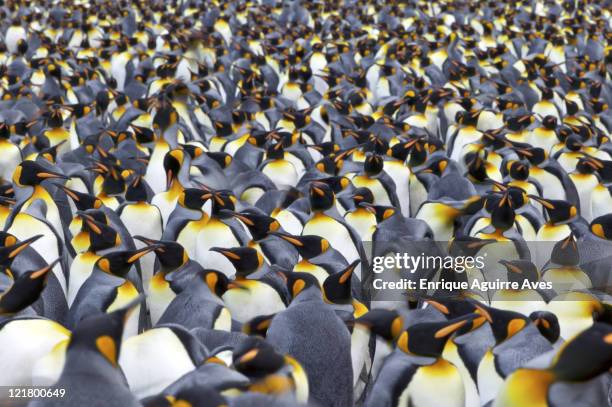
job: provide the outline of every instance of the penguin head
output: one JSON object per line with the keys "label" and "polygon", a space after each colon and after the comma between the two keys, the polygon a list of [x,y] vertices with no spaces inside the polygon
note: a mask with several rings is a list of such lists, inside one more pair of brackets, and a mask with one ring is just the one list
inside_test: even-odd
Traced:
{"label": "penguin head", "polygon": [[317,297],[321,296],[321,288],[317,279],[314,275],[302,272],[288,272],[286,273],[281,273],[286,279],[286,285],[291,298],[295,300],[299,296],[304,293],[314,293]]}
{"label": "penguin head", "polygon": [[515,219],[515,212],[511,201],[508,193],[506,192],[492,210],[491,215],[491,224],[498,230],[504,231],[509,229],[513,226]]}
{"label": "penguin head", "polygon": [[205,191],[201,189],[193,188],[185,188],[179,196],[178,200],[178,204],[186,208],[194,210],[203,210],[206,203],[210,202],[210,205],[212,205],[213,194],[209,191]]}
{"label": "penguin head", "polygon": [[324,281],[322,289],[324,298],[327,302],[337,304],[350,304],[352,300],[352,291],[351,278],[355,269],[361,260],[356,260],[341,271],[330,275]]}
{"label": "penguin head", "polygon": [[204,270],[202,277],[204,281],[207,285],[211,292],[220,298],[228,289],[230,284],[228,279],[226,275],[218,271],[214,270]]}
{"label": "penguin head", "polygon": [[157,103],[158,107],[155,115],[153,119],[153,128],[159,130],[164,131],[177,124],[178,120],[178,114],[177,112],[170,102],[166,100],[163,100]]}
{"label": "penguin head", "polygon": [[329,242],[324,238],[317,235],[306,235],[296,236],[281,232],[275,232],[271,234],[286,241],[295,247],[302,258],[306,259],[310,259],[326,252],[330,246]]}
{"label": "penguin head", "polygon": [[312,211],[324,211],[332,208],[335,203],[335,195],[330,186],[324,183],[316,181],[312,181],[310,185],[309,190],[309,200]]}
{"label": "penguin head", "polygon": [[542,120],[542,124],[546,129],[551,130],[555,130],[557,127],[557,119],[555,116],[547,115]]}
{"label": "penguin head", "polygon": [[365,187],[360,187],[354,190],[351,197],[355,206],[359,206],[361,203],[365,203],[372,204],[374,201],[374,196],[372,192],[369,188]]}
{"label": "penguin head", "polygon": [[161,270],[164,272],[168,272],[176,270],[183,266],[189,262],[189,257],[187,252],[182,245],[174,241],[166,240],[155,240],[140,236],[134,236],[133,238],[146,244],[147,246],[152,247],[161,266]]}
{"label": "penguin head", "polygon": [[612,214],[608,214],[596,218],[591,222],[590,229],[592,233],[601,238],[608,240],[612,240]]}
{"label": "penguin head", "polygon": [[333,176],[329,177],[318,179],[319,182],[323,182],[330,186],[330,187],[334,193],[338,193],[346,189],[350,184],[351,186],[351,181],[347,177],[341,176]]}
{"label": "penguin head", "polygon": [[529,321],[525,316],[517,312],[493,308],[480,303],[475,303],[476,310],[475,313],[485,318],[490,325],[497,344],[499,344],[511,338],[518,333],[528,325]]}
{"label": "penguin head", "polygon": [[80,211],[76,213],[82,220],[82,230],[88,234],[89,240],[89,246],[87,250],[94,252],[107,249],[121,244],[121,239],[119,233],[111,226],[103,222],[97,220],[90,215]]}
{"label": "penguin head", "polygon": [[98,268],[103,271],[110,274],[122,277],[126,276],[130,270],[140,258],[153,251],[159,246],[157,245],[152,245],[136,250],[124,250],[108,253],[101,257],[96,263]]}
{"label": "penguin head", "polygon": [[[472,301],[462,297],[440,297],[442,296],[426,300],[427,303],[444,315],[447,320],[452,320],[467,316],[476,313],[477,309]],[[477,316],[474,318],[468,318],[467,323],[456,331],[458,336],[476,329],[483,325],[488,320],[482,316]]]}
{"label": "penguin head", "polygon": [[521,284],[526,280],[530,282],[535,282],[539,281],[540,276],[536,266],[531,262],[527,260],[514,260],[510,261],[504,260],[500,260],[499,263],[506,267],[508,279],[508,281],[513,282],[517,282]]}
{"label": "penguin head", "polygon": [[5,234],[3,243],[4,247],[0,247],[0,266],[6,267],[10,267],[15,258],[23,251],[32,244],[44,235],[37,235],[22,241],[18,242],[15,236],[9,234]]}
{"label": "penguin head", "polygon": [[364,164],[364,171],[369,177],[375,176],[381,173],[383,169],[384,163],[384,159],[379,155],[375,154],[371,154],[366,157]]}
{"label": "penguin head", "polygon": [[[67,349],[68,357],[72,354],[79,357],[89,355],[93,352],[103,357],[105,362],[115,368],[119,368],[118,362],[124,325],[136,306],[141,301],[140,297],[127,306],[111,313],[102,313],[87,317],[80,321],[73,332]],[[89,363],[94,362],[87,356]]]}
{"label": "penguin head", "polygon": [[378,309],[373,309],[357,319],[355,323],[365,326],[374,334],[383,338],[388,341],[393,341],[397,340],[402,332],[404,322],[403,319],[398,312],[394,310]]}
{"label": "penguin head", "polygon": [[19,275],[11,287],[0,296],[0,315],[12,315],[28,307],[38,300],[42,291],[46,285],[49,271],[58,263],[59,259],[44,267],[36,270],[27,271]]}
{"label": "penguin head", "polygon": [[240,213],[223,209],[220,213],[229,215],[239,220],[246,225],[255,241],[258,241],[265,238],[271,233],[277,231],[280,227],[280,223],[275,219],[251,209],[248,209]]}
{"label": "penguin head", "polygon": [[555,244],[552,250],[550,259],[552,263],[564,266],[577,266],[580,262],[580,257],[576,240],[573,233],[570,233],[567,237],[560,241]]}
{"label": "penguin head", "polygon": [[555,358],[551,369],[558,380],[567,381],[585,381],[595,377],[602,373],[606,372],[612,364],[612,325],[605,323],[595,322],[592,326],[583,331],[563,346]]}
{"label": "penguin head", "polygon": [[48,179],[60,179],[64,180],[69,178],[64,175],[53,171],[51,171],[34,161],[28,160],[21,162],[16,168],[13,174],[13,182],[18,186],[35,186]]}
{"label": "penguin head", "polygon": [[365,207],[367,210],[375,215],[377,222],[382,222],[391,217],[397,213],[397,208],[392,206],[373,205],[365,202],[360,204],[360,206]]}
{"label": "penguin head", "polygon": [[554,224],[565,222],[572,219],[576,216],[578,212],[576,207],[568,202],[563,200],[557,200],[545,199],[538,196],[530,195],[529,194],[529,198],[534,200],[542,205],[547,215],[550,222]]}
{"label": "penguin head", "polygon": [[276,372],[284,366],[285,362],[284,356],[276,351],[273,346],[269,344],[260,337],[250,336],[234,348],[233,357],[233,366],[239,372],[249,377],[259,378]]}
{"label": "penguin head", "polygon": [[273,318],[275,314],[269,315],[260,315],[243,324],[242,328],[242,332],[250,336],[257,336],[266,337],[267,331]]}
{"label": "penguin head", "polygon": [[236,276],[242,278],[254,272],[264,265],[264,259],[260,252],[253,248],[247,247],[224,248],[214,247],[210,249],[210,250],[221,254],[231,262],[236,271]]}
{"label": "penguin head", "polygon": [[97,209],[102,208],[103,204],[101,200],[95,196],[90,194],[80,192],[69,188],[63,185],[59,186],[74,203],[78,211],[86,211],[90,209]]}
{"label": "penguin head", "polygon": [[143,176],[139,175],[136,175],[127,186],[125,194],[125,199],[130,202],[149,202],[150,200],[149,188]]}
{"label": "penguin head", "polygon": [[529,165],[523,162],[519,161],[514,161],[509,164],[508,173],[512,179],[517,180],[524,181],[528,179],[529,175]]}
{"label": "penguin head", "polygon": [[536,311],[531,313],[529,317],[542,335],[548,340],[551,344],[556,342],[560,336],[560,327],[559,322],[557,316],[553,313],[546,311]]}
{"label": "penguin head", "polygon": [[165,155],[164,159],[163,164],[166,174],[166,186],[168,190],[170,188],[174,180],[178,179],[178,175],[185,161],[185,152],[181,149],[175,149],[170,151]]}
{"label": "penguin head", "polygon": [[515,147],[514,150],[517,153],[521,159],[525,159],[529,161],[531,165],[537,166],[542,163],[547,159],[547,154],[545,150],[538,147],[521,146],[519,147]]}
{"label": "penguin head", "polygon": [[438,358],[442,353],[448,339],[467,324],[469,320],[477,317],[473,314],[452,320],[437,322],[419,323],[411,326],[402,332],[397,340],[397,346],[404,352],[408,354]]}

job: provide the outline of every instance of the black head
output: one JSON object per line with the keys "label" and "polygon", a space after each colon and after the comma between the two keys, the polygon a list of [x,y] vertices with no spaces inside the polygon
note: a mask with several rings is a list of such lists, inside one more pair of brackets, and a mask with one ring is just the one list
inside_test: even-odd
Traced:
{"label": "black head", "polygon": [[245,210],[244,212],[238,213],[231,211],[221,211],[221,214],[225,213],[238,219],[246,225],[255,241],[263,239],[271,233],[276,231],[280,228],[280,224],[277,220],[273,218],[253,210]]}
{"label": "black head", "polygon": [[275,232],[271,234],[282,239],[293,245],[304,259],[310,259],[319,255],[327,251],[330,246],[329,242],[325,239],[316,235],[308,235],[296,236],[281,232]]}
{"label": "black head", "polygon": [[90,194],[80,192],[69,188],[62,185],[61,187],[69,198],[73,201],[78,211],[86,211],[90,209],[97,209],[101,208],[103,204],[102,201],[95,196]]}
{"label": "black head", "polygon": [[106,254],[99,259],[96,264],[99,269],[110,274],[122,277],[126,276],[130,270],[140,258],[154,250],[157,246],[150,246],[135,250],[127,250],[117,251]]}
{"label": "black head", "polygon": [[23,251],[32,244],[44,235],[37,235],[22,241],[18,242],[16,238],[13,235],[7,234],[4,237],[4,246],[0,248],[0,266],[6,267],[10,267],[15,258]]}
{"label": "black head", "polygon": [[342,271],[332,274],[326,278],[323,284],[323,289],[324,297],[328,302],[338,304],[350,304],[352,300],[351,283],[351,278],[355,269],[361,260],[356,260]]}
{"label": "black head", "polygon": [[192,188],[187,188],[179,195],[178,203],[182,206],[189,209],[196,210],[202,210],[203,206],[214,197],[211,192],[200,189]]}
{"label": "black head", "polygon": [[189,257],[182,245],[174,241],[166,240],[155,240],[146,238],[142,236],[134,236],[134,239],[138,240],[153,248],[157,258],[160,263],[162,271],[167,272],[176,270],[184,265],[189,261]]}
{"label": "black head", "polygon": [[315,181],[311,183],[309,190],[309,198],[311,209],[314,211],[323,211],[329,209],[334,205],[335,201],[335,195],[332,190],[327,184],[320,182]]}
{"label": "black head", "polygon": [[12,315],[23,310],[37,301],[46,285],[49,273],[58,261],[58,260],[40,269],[24,272],[15,280],[13,285],[0,297],[0,315]]}
{"label": "black head", "polygon": [[36,162],[35,161],[27,160],[28,161],[23,161],[17,166],[13,175],[13,182],[19,186],[35,186],[48,179],[69,179],[65,175],[49,170]]}
{"label": "black head", "polygon": [[542,335],[551,343],[555,343],[559,339],[560,335],[560,327],[558,319],[556,315],[550,312],[546,311],[536,311],[531,313],[529,317]]}
{"label": "black head", "polygon": [[560,241],[555,244],[552,251],[550,260],[554,263],[565,266],[577,266],[580,262],[580,257],[576,240],[572,232],[567,237]]}
{"label": "black head", "polygon": [[590,229],[592,233],[601,238],[608,240],[612,240],[612,214],[608,214],[599,217],[595,219],[591,222]]}
{"label": "black head", "polygon": [[274,314],[269,315],[262,315],[258,316],[243,324],[242,330],[245,334],[250,335],[260,336],[265,338],[269,327],[274,316]]}
{"label": "black head", "polygon": [[279,370],[284,365],[285,361],[284,356],[276,351],[273,346],[269,344],[259,337],[251,336],[234,348],[233,357],[233,364],[235,369],[239,372],[249,377],[262,377],[273,373]]}
{"label": "black head", "polygon": [[218,252],[228,259],[234,266],[238,277],[245,277],[258,269],[264,265],[264,260],[262,255],[255,249],[249,247],[221,248],[216,247],[209,249],[212,251]]}
{"label": "black head", "polygon": [[379,309],[372,309],[364,315],[359,318],[355,321],[358,324],[363,325],[369,328],[371,332],[389,341],[393,341],[397,339],[402,332],[403,326],[403,320],[397,311],[393,310]]}
{"label": "black head", "polygon": [[469,319],[475,317],[474,313],[470,315],[447,321],[423,323],[419,323],[411,326],[406,330],[402,332],[397,340],[397,346],[406,353],[422,356],[433,357],[440,357],[448,339],[467,324]]}
{"label": "black head", "polygon": [[515,260],[509,261],[501,259],[499,263],[505,266],[507,270],[508,281],[517,282],[522,285],[525,280],[531,282],[535,282],[539,281],[540,276],[536,266],[531,262],[527,260]]}

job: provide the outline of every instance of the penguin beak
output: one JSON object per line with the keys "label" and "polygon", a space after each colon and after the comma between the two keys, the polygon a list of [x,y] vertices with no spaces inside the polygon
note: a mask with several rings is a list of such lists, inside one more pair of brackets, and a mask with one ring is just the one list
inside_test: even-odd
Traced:
{"label": "penguin beak", "polygon": [[11,250],[8,255],[8,259],[13,259],[20,253],[32,244],[43,236],[42,233],[41,235],[37,235],[14,245],[10,246],[4,249],[9,249]]}
{"label": "penguin beak", "polygon": [[343,273],[340,278],[339,281],[342,285],[349,281],[352,274],[360,262],[360,260],[356,260],[348,266]]}
{"label": "penguin beak", "polygon": [[550,202],[544,200],[540,197],[533,195],[528,195],[529,198],[534,200],[539,203],[546,208],[551,210],[555,208]]}
{"label": "penguin beak", "polygon": [[227,249],[216,247],[212,247],[214,248],[210,248],[210,251],[218,252],[230,260],[240,260],[240,256],[232,251]]}
{"label": "penguin beak", "polygon": [[445,315],[449,315],[450,312],[448,308],[442,304],[436,301],[432,300],[425,300],[426,304],[427,303],[443,314]]}
{"label": "penguin beak", "polygon": [[133,255],[127,259],[127,263],[132,264],[139,260],[140,258],[153,251],[162,247],[162,245],[156,244],[154,244],[135,251]]}
{"label": "penguin beak", "polygon": [[514,265],[510,262],[506,260],[501,260],[500,259],[499,264],[501,264],[507,268],[507,270],[518,274],[522,274],[523,272],[520,268]]}
{"label": "penguin beak", "polygon": [[460,329],[472,319],[476,317],[475,313],[464,319],[457,322],[454,322],[442,328],[435,332],[434,337],[437,339],[443,338],[448,336]]}
{"label": "penguin beak", "polygon": [[44,172],[39,172],[36,174],[38,178],[45,179],[64,179],[66,180],[70,178],[66,176],[58,173],[47,171],[42,171]]}
{"label": "penguin beak", "polygon": [[60,259],[58,258],[45,267],[32,273],[29,277],[29,278],[33,280],[36,279],[46,276],[49,271],[53,269],[54,266],[58,263]]}
{"label": "penguin beak", "polygon": [[278,232],[272,232],[271,234],[275,236],[277,236],[281,238],[294,246],[298,247],[302,247],[303,243],[298,239],[290,235],[284,233]]}

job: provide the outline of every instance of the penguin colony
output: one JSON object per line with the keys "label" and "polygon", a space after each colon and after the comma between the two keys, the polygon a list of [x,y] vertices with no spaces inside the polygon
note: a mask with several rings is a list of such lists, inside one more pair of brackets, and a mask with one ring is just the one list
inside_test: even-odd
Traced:
{"label": "penguin colony", "polygon": [[[0,8],[2,41],[0,45],[0,384],[4,386],[54,386],[65,391],[65,397],[38,397],[31,406],[444,406],[603,406],[609,403],[612,333],[609,297],[611,264],[604,250],[581,251],[580,247],[601,248],[612,238],[611,10],[609,1],[333,1],[203,1],[5,0]],[[455,297],[425,296],[400,302],[374,303],[366,294],[364,279],[373,247],[399,241],[447,241],[442,250],[452,253],[457,242],[468,243],[474,254],[502,241],[517,247],[515,258],[501,258],[492,267],[512,281],[547,281],[568,290],[500,290],[483,295],[465,290]],[[493,279],[488,270],[469,270],[462,274],[435,269],[432,279]],[[523,251],[526,242],[550,242],[551,250],[535,255]]]}

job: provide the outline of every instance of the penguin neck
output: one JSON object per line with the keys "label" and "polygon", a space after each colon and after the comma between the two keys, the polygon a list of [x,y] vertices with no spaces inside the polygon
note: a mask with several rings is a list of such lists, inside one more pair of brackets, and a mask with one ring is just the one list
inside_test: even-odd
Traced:
{"label": "penguin neck", "polygon": [[291,302],[291,305],[306,302],[315,301],[319,302],[323,302],[323,296],[321,290],[315,285],[310,286],[304,289],[296,296],[295,296]]}
{"label": "penguin neck", "polygon": [[174,177],[171,182],[170,188],[168,188],[167,193],[173,198],[178,198],[178,197],[182,191],[183,192],[184,188],[180,181],[179,181],[178,177]]}

